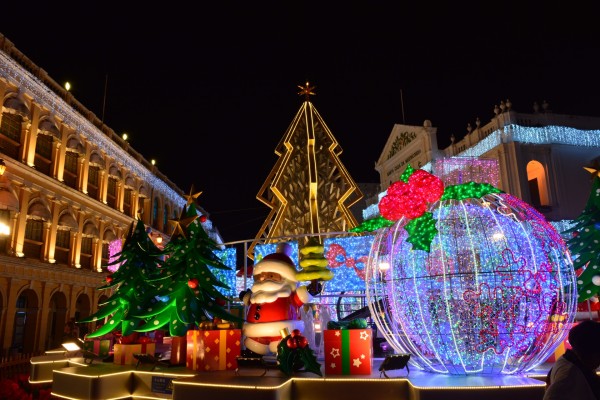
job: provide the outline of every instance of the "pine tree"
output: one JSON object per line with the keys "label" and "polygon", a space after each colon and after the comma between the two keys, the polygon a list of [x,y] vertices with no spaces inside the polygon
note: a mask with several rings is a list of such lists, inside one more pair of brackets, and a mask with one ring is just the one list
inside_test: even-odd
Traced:
{"label": "pine tree", "polygon": [[230,270],[214,252],[218,247],[214,240],[210,238],[201,225],[206,217],[202,216],[198,220],[198,213],[191,195],[187,203],[188,208],[184,207],[180,220],[170,221],[175,223],[175,228],[171,240],[165,249],[168,255],[163,268],[164,274],[152,282],[156,289],[155,295],[160,301],[135,316],[147,320],[145,325],[135,330],[139,332],[145,332],[161,328],[168,325],[171,336],[183,336],[192,325],[198,325],[215,317],[234,322],[241,322],[240,318],[230,314],[222,307],[228,299],[218,291],[217,287],[229,289],[227,285],[219,281],[211,271],[211,268]]}
{"label": "pine tree", "polygon": [[600,259],[599,255],[600,245],[600,171],[596,168],[584,168],[593,174],[592,188],[585,207],[583,211],[575,220],[575,225],[564,232],[574,235],[566,242],[573,257],[573,262],[575,270],[582,270],[579,275],[577,280],[578,302],[582,302],[598,294],[600,290]]}
{"label": "pine tree", "polygon": [[114,289],[112,296],[104,303],[100,305],[100,309],[95,313],[77,322],[80,323],[98,321],[110,316],[109,321],[94,332],[86,336],[90,338],[98,337],[116,330],[121,330],[123,336],[131,334],[143,321],[134,315],[137,310],[146,309],[154,300],[155,289],[151,282],[161,275],[162,251],[156,247],[146,232],[145,225],[140,219],[136,223],[132,223],[130,230],[121,252],[117,254],[117,258],[112,264],[122,263],[117,271],[106,277],[106,284],[98,288],[98,290],[109,290]]}

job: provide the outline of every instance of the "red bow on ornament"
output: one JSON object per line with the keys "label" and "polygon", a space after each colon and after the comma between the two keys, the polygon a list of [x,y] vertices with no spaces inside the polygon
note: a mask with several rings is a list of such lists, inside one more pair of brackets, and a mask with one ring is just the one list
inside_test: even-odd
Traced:
{"label": "red bow on ornament", "polygon": [[410,219],[414,219],[423,215],[427,210],[427,203],[435,202],[440,199],[444,192],[444,185],[441,179],[423,170],[420,169],[413,172],[406,182],[402,180],[394,182],[387,190],[387,194],[379,201],[379,209],[381,216],[391,221],[396,221],[403,217]]}

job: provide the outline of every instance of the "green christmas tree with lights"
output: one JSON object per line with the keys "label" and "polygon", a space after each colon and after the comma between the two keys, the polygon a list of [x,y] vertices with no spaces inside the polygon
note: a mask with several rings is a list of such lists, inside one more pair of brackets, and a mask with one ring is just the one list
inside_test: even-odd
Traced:
{"label": "green christmas tree with lights", "polygon": [[217,288],[229,289],[229,287],[216,278],[211,269],[229,270],[231,267],[226,266],[215,253],[218,247],[214,240],[209,237],[202,226],[207,216],[199,216],[194,201],[201,192],[194,195],[190,194],[179,220],[169,221],[175,224],[171,239],[164,250],[169,254],[162,269],[163,274],[152,282],[156,289],[154,294],[157,301],[146,309],[136,313],[136,317],[143,319],[147,322],[137,329],[138,332],[148,332],[168,326],[171,336],[183,336],[191,326],[210,321],[215,317],[232,322],[242,322],[242,319],[227,312],[223,307],[228,300]]}
{"label": "green christmas tree with lights", "polygon": [[567,241],[567,245],[572,254],[575,271],[582,270],[577,279],[578,302],[582,302],[598,294],[600,290],[600,207],[600,167],[596,166],[595,168],[584,168],[593,174],[591,191],[585,207],[583,211],[575,220],[575,225],[571,228],[564,232],[569,233],[573,236]]}
{"label": "green christmas tree with lights", "polygon": [[151,283],[160,276],[163,252],[155,246],[146,231],[144,223],[140,220],[136,221],[132,225],[121,252],[116,255],[116,260],[108,265],[121,264],[117,271],[106,277],[106,283],[97,290],[114,290],[112,296],[104,303],[100,305],[100,309],[95,313],[77,322],[80,323],[93,322],[109,317],[108,321],[94,332],[87,335],[88,338],[100,337],[115,330],[121,330],[123,337],[132,333],[145,322],[140,318],[134,316],[135,312],[146,308],[153,303],[156,289]]}

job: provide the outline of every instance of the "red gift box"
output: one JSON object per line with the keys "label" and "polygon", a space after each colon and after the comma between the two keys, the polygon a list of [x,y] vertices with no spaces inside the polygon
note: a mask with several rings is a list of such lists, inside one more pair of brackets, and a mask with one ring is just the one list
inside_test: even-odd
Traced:
{"label": "red gift box", "polygon": [[241,329],[223,329],[221,330],[191,330],[187,331],[187,338],[186,367],[193,370],[203,371],[224,370],[233,370],[237,369],[237,357],[241,355]]}
{"label": "red gift box", "polygon": [[186,363],[187,341],[187,336],[172,336],[171,339],[171,350],[170,363],[173,365],[178,365]]}
{"label": "red gift box", "polygon": [[137,361],[133,355],[136,354],[149,354],[154,355],[156,343],[141,343],[139,344],[114,344],[114,363],[121,365],[135,365]]}
{"label": "red gift box", "polygon": [[88,351],[100,357],[107,357],[111,349],[112,344],[112,340],[106,339],[85,339],[83,346],[83,350]]}
{"label": "red gift box", "polygon": [[372,372],[372,329],[342,329],[340,330],[324,330],[325,374],[340,375],[370,375]]}

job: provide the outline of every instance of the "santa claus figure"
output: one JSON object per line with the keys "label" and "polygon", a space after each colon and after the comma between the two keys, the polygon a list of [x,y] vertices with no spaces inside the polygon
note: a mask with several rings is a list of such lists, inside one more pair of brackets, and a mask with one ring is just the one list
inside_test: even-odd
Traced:
{"label": "santa claus figure", "polygon": [[287,327],[291,333],[294,329],[304,330],[304,325],[300,315],[300,307],[313,299],[306,286],[297,287],[296,268],[290,257],[291,249],[288,244],[280,244],[276,252],[266,256],[254,266],[253,273],[254,282],[251,289],[240,294],[241,299],[248,308],[245,322],[243,326],[244,343],[246,348],[260,355],[277,354],[277,346],[282,339],[280,331]]}

